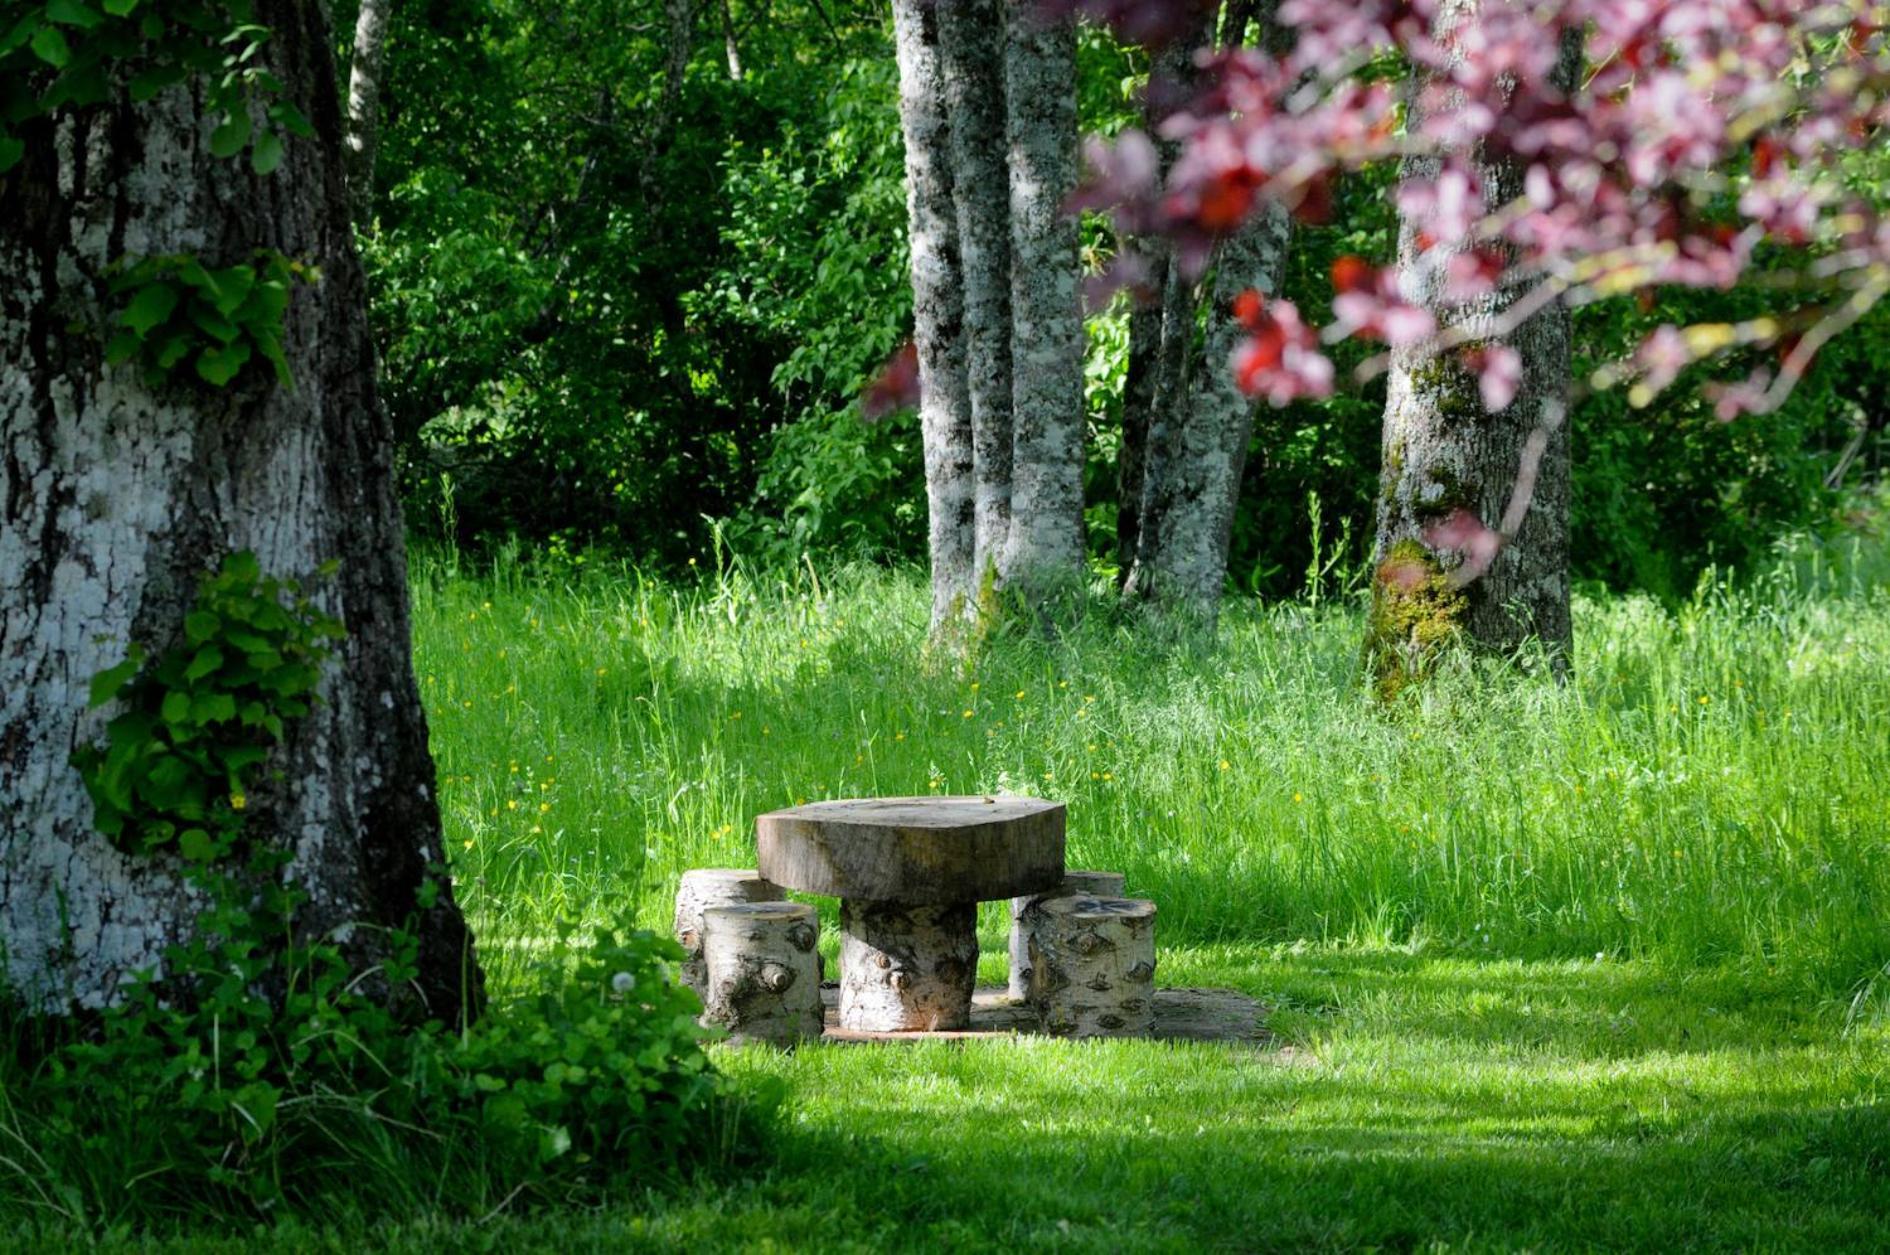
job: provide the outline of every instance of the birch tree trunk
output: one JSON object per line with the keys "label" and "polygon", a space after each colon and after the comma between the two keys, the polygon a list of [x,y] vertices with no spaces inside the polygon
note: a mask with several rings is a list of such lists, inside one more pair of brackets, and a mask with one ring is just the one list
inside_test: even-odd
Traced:
{"label": "birch tree trunk", "polygon": [[1012,266],[1011,306],[1014,433],[1010,531],[1001,568],[1005,579],[1040,606],[1051,593],[1080,584],[1084,564],[1082,468],[1084,424],[1084,338],[1079,291],[1078,226],[1064,208],[1077,182],[1076,28],[1070,20],[1047,22],[1035,0],[1006,0],[1008,31],[1006,66]]}
{"label": "birch tree trunk", "polygon": [[354,222],[362,226],[371,218],[373,186],[379,127],[379,97],[383,76],[385,39],[392,0],[362,0],[357,19],[350,61],[345,158]]}
{"label": "birch tree trunk", "polygon": [[[41,1010],[109,1004],[132,973],[159,965],[165,947],[189,936],[199,907],[171,855],[125,855],[93,830],[93,806],[69,755],[101,738],[118,705],[88,709],[88,681],[137,643],[153,654],[179,642],[198,576],[232,550],[253,549],[266,573],[297,576],[337,557],[340,571],[316,596],[349,630],[321,684],[322,703],[291,725],[247,801],[245,834],[293,852],[284,874],[309,895],[298,921],[311,934],[355,924],[392,925],[417,917],[421,990],[433,1015],[450,1018],[480,998],[471,939],[449,890],[415,916],[423,880],[445,865],[426,726],[412,670],[403,530],[392,486],[392,436],[380,404],[342,164],[343,126],[326,5],[257,0],[254,19],[272,29],[263,56],[318,132],[314,141],[289,137],[280,169],[259,178],[245,160],[213,160],[193,86],[172,87],[149,102],[63,111],[18,127],[28,152],[0,184],[0,602],[0,946],[13,992]],[[104,364],[102,331],[118,304],[107,292],[107,267],[121,257],[190,253],[215,266],[248,259],[261,247],[320,265],[321,281],[294,294],[282,333],[295,388],[262,382],[264,371],[218,391],[187,382],[147,388],[137,367]],[[372,957],[380,929],[351,929],[357,957]]]}
{"label": "birch tree trunk", "polygon": [[[1173,245],[1165,236],[1155,234],[1134,239],[1131,245],[1149,265],[1146,290],[1131,313],[1129,357],[1125,380],[1122,440],[1118,464],[1118,585],[1125,588],[1133,575],[1143,536],[1153,530],[1144,509],[1151,485],[1165,476],[1168,448],[1167,412],[1178,390],[1193,336],[1192,288],[1175,267]],[[1169,97],[1183,97],[1194,79],[1193,57],[1199,36],[1184,33],[1158,50],[1152,60],[1143,109],[1143,123],[1150,134],[1157,135],[1170,107]],[[1158,140],[1160,171],[1164,180],[1180,146],[1172,140]]]}
{"label": "birch tree trunk", "polygon": [[929,0],[894,0],[893,11],[900,76],[900,109],[904,142],[915,331],[921,390],[920,410],[928,500],[933,636],[949,630],[975,601],[974,445],[967,375],[961,269],[953,188],[952,151],[941,67],[937,5]]}
{"label": "birch tree trunk", "polygon": [[[1162,349],[1156,356],[1137,516],[1136,545],[1124,581],[1125,595],[1154,601],[1211,629],[1216,619],[1226,575],[1229,543],[1252,426],[1253,404],[1235,385],[1230,361],[1244,334],[1232,312],[1233,299],[1248,288],[1275,296],[1284,271],[1291,224],[1283,210],[1270,207],[1217,247],[1209,280],[1197,287],[1169,267],[1161,320]],[[1154,67],[1185,86],[1193,76],[1192,49],[1213,39],[1215,5],[1200,11],[1196,31],[1176,42],[1184,53]],[[1226,47],[1244,43],[1251,21],[1260,18],[1262,36],[1271,34],[1271,5],[1245,0],[1228,6],[1219,35]]]}
{"label": "birch tree trunk", "polygon": [[961,263],[967,380],[974,454],[974,572],[979,581],[994,580],[1008,536],[1011,517],[1013,414],[1010,193],[1006,160],[1005,13],[1002,0],[951,0],[937,6],[943,83],[953,158],[953,188]]}
{"label": "birch tree trunk", "polygon": [[[1217,616],[1227,569],[1229,539],[1252,427],[1254,402],[1237,388],[1230,360],[1245,334],[1233,314],[1233,300],[1248,288],[1276,296],[1283,274],[1290,229],[1284,210],[1268,208],[1219,246],[1208,294],[1205,337],[1199,356],[1165,401],[1167,430],[1162,441],[1161,474],[1148,477],[1143,493],[1143,524],[1135,564],[1124,591],[1130,596],[1150,598],[1211,628]],[[1193,318],[1178,333],[1192,336]]]}
{"label": "birch tree trunk", "polygon": [[[1548,651],[1559,674],[1572,647],[1569,569],[1570,444],[1566,421],[1570,384],[1570,321],[1566,306],[1554,301],[1508,330],[1502,326],[1517,293],[1505,291],[1466,306],[1446,306],[1442,298],[1447,249],[1419,247],[1423,222],[1402,222],[1398,258],[1411,299],[1481,336],[1471,347],[1509,346],[1520,356],[1522,380],[1510,405],[1492,414],[1484,406],[1477,377],[1453,355],[1415,346],[1393,352],[1383,427],[1381,480],[1365,658],[1376,692],[1389,699],[1426,671],[1438,650],[1456,640],[1490,652],[1507,653],[1534,638]],[[1481,575],[1465,570],[1463,554],[1432,545],[1431,530],[1463,510],[1502,537],[1502,547]],[[1489,207],[1506,205],[1521,195],[1524,170],[1513,162],[1478,159],[1477,168]],[[1571,85],[1580,69],[1580,44],[1566,40],[1561,78]],[[1475,3],[1460,3],[1439,19],[1444,24],[1475,20]],[[1412,158],[1405,167],[1410,176],[1429,177],[1438,170],[1435,158]]]}

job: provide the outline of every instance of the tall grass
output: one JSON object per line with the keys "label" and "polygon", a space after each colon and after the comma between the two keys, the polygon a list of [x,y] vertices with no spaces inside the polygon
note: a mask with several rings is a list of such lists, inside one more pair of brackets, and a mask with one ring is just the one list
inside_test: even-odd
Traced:
{"label": "tall grass", "polygon": [[421,554],[415,564],[417,662],[432,724],[455,872],[501,983],[512,952],[564,919],[634,907],[645,926],[666,927],[676,878],[690,866],[752,865],[752,816],[770,808],[826,797],[1017,790],[1070,803],[1070,865],[1115,868],[1160,905],[1164,941],[1425,941],[1497,957],[1624,956],[1753,964],[1839,999],[1890,961],[1890,595],[1869,569],[1883,554],[1857,541],[1846,565],[1815,554],[1741,586],[1709,582],[1683,607],[1604,595],[1578,599],[1576,670],[1563,687],[1512,667],[1466,664],[1391,712],[1368,699],[1357,677],[1358,607],[1230,604],[1216,648],[1166,647],[1100,613],[1058,641],[1000,641],[967,670],[928,663],[923,650],[926,598],[921,575],[863,568],[759,577],[724,559],[680,587],[607,565],[535,573],[513,552],[473,570],[453,554]]}

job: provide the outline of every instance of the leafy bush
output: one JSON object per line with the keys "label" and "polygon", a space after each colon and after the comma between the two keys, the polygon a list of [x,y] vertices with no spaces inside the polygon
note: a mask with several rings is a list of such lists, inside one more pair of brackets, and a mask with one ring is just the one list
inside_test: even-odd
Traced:
{"label": "leafy bush", "polygon": [[372,971],[353,970],[335,939],[293,940],[297,891],[279,882],[280,855],[257,853],[241,875],[199,867],[199,883],[211,900],[194,940],[167,950],[162,972],[139,975],[119,1005],[84,1023],[14,1020],[0,1044],[0,1140],[29,1148],[0,1178],[0,1201],[95,1226],[146,1225],[169,1220],[316,1213],[340,1200],[376,1215],[487,1211],[507,1200],[607,1194],[634,1172],[639,1188],[705,1156],[731,1110],[701,1048],[700,1002],[671,976],[682,951],[673,941],[622,927],[601,929],[572,963],[548,960],[539,969],[540,990],[463,1027],[420,1021],[392,997],[415,973],[417,941],[398,930],[385,938],[387,957]]}

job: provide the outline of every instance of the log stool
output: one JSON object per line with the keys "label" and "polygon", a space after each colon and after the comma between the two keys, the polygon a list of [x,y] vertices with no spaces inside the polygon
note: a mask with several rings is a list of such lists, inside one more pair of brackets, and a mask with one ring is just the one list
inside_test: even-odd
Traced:
{"label": "log stool", "polygon": [[706,1001],[706,969],[703,956],[703,914],[706,908],[726,904],[783,900],[785,894],[780,887],[763,879],[755,870],[735,869],[699,869],[684,872],[675,900],[674,933],[687,954],[680,973],[684,983]]}
{"label": "log stool", "polygon": [[721,904],[703,911],[703,941],[707,980],[703,1023],[726,1026],[734,1043],[760,1041],[780,1045],[819,1037],[824,1029],[816,961],[818,925],[816,909],[806,904],[781,901]]}
{"label": "log stool", "polygon": [[1028,955],[1028,929],[1024,921],[1025,914],[1030,905],[1043,898],[1076,895],[1104,898],[1121,896],[1125,882],[1124,874],[1098,871],[1067,871],[1061,886],[1046,893],[1013,897],[1011,901],[1012,924],[1010,938],[1009,994],[1012,999],[1022,1001],[1028,998],[1030,963]]}
{"label": "log stool", "polygon": [[1028,798],[973,797],[865,799],[816,803],[761,815],[757,821],[758,865],[765,879],[792,889],[841,897],[842,932],[839,1027],[871,1032],[954,1030],[968,1027],[976,967],[976,902],[1054,889],[1063,877],[1065,809],[1061,804]]}
{"label": "log stool", "polygon": [[1153,994],[1155,905],[1149,901],[1088,896],[1064,896],[1037,900],[1027,910],[1031,1002],[1038,1009],[1045,1032],[1074,1037],[1145,1035],[1152,1030],[1154,1018]]}

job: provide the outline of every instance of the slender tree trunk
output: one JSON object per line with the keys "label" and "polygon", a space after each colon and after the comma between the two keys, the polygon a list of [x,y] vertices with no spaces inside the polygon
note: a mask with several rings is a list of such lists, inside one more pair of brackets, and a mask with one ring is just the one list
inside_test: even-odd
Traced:
{"label": "slender tree trunk", "polygon": [[[322,704],[291,726],[245,808],[245,834],[293,851],[286,873],[309,894],[299,922],[312,934],[353,925],[351,947],[370,958],[382,931],[415,915],[424,879],[445,865],[426,723],[413,678],[401,516],[392,491],[392,435],[380,404],[342,164],[343,126],[325,5],[258,0],[255,19],[273,31],[263,54],[319,138],[291,139],[279,170],[259,178],[244,160],[213,160],[192,86],[173,87],[151,101],[64,112],[20,126],[26,158],[0,182],[0,916],[0,947],[13,991],[42,1009],[109,1004],[132,973],[160,964],[165,947],[190,935],[199,906],[172,855],[124,855],[93,830],[93,806],[69,755],[101,739],[118,706],[88,709],[88,681],[137,643],[153,654],[179,642],[197,577],[233,550],[253,549],[267,572],[293,576],[339,558],[339,572],[317,595],[350,633],[321,683]],[[242,377],[224,391],[184,382],[149,389],[135,366],[105,365],[102,333],[118,303],[107,292],[108,267],[122,255],[195,254],[211,265],[245,260],[263,247],[320,265],[320,283],[293,296],[282,337],[296,387]],[[433,1014],[450,1017],[479,998],[479,974],[463,919],[448,890],[418,916],[420,987]]]}
{"label": "slender tree trunk", "polygon": [[[1251,288],[1275,296],[1283,275],[1291,224],[1283,211],[1271,207],[1216,248],[1210,280],[1198,288],[1172,273],[1162,318],[1163,345],[1148,436],[1136,552],[1123,589],[1130,598],[1147,598],[1211,627],[1217,616],[1226,574],[1229,543],[1252,426],[1253,404],[1235,385],[1230,361],[1244,334],[1231,309],[1236,296]],[[1230,5],[1221,27],[1222,38],[1232,44],[1243,42],[1252,18],[1265,19],[1272,6],[1250,2]],[[1186,49],[1212,36],[1215,12],[1211,4],[1199,15],[1200,27]],[[1171,65],[1169,73],[1185,74],[1193,54]]]}
{"label": "slender tree trunk", "polygon": [[[1482,334],[1473,347],[1507,345],[1521,357],[1522,381],[1510,405],[1492,414],[1482,402],[1477,377],[1452,354],[1438,355],[1422,345],[1393,352],[1383,430],[1381,479],[1366,660],[1376,690],[1387,699],[1424,673],[1437,650],[1458,639],[1486,651],[1506,653],[1533,638],[1547,648],[1560,672],[1572,646],[1568,558],[1570,325],[1566,306],[1554,301],[1508,331],[1500,328],[1516,293],[1501,293],[1471,305],[1446,307],[1443,299],[1444,249],[1420,247],[1421,221],[1401,225],[1399,259],[1413,298],[1448,320]],[[1433,545],[1433,529],[1465,511],[1501,537],[1502,547],[1481,575],[1466,567],[1463,553]],[[1512,162],[1478,161],[1490,207],[1508,204],[1521,194],[1524,170]],[[1566,42],[1562,78],[1572,84],[1579,69],[1579,42]],[[1431,177],[1438,168],[1433,158],[1414,158],[1406,165],[1409,176]],[[1466,2],[1441,20],[1474,21],[1475,4]]]}
{"label": "slender tree trunk", "polygon": [[1164,473],[1148,483],[1144,508],[1148,519],[1127,593],[1148,596],[1211,627],[1217,615],[1226,574],[1228,543],[1252,426],[1254,402],[1236,387],[1230,362],[1245,333],[1231,311],[1235,297],[1250,288],[1275,296],[1283,273],[1290,228],[1285,213],[1275,208],[1264,211],[1217,248],[1201,356],[1170,403]]}
{"label": "slender tree trunk", "polygon": [[[1131,314],[1129,355],[1125,381],[1122,443],[1118,464],[1118,584],[1125,589],[1133,575],[1144,536],[1152,531],[1143,509],[1152,485],[1163,480],[1168,450],[1167,410],[1180,384],[1193,334],[1191,301],[1193,290],[1175,266],[1173,245],[1158,234],[1134,239],[1130,244],[1148,264],[1147,287]],[[1158,135],[1173,98],[1181,98],[1194,79],[1193,57],[1199,38],[1185,33],[1164,46],[1154,55],[1145,92],[1143,122],[1150,134]],[[1172,140],[1157,140],[1161,175],[1165,179],[1180,146]]]}
{"label": "slender tree trunk", "polygon": [[735,24],[732,13],[731,0],[721,0],[721,12],[727,68],[731,81],[740,82],[744,76],[743,68]]}
{"label": "slender tree trunk", "polygon": [[1147,474],[1147,456],[1151,418],[1156,410],[1164,342],[1162,327],[1170,257],[1155,239],[1145,239],[1137,243],[1148,265],[1148,289],[1130,312],[1129,351],[1123,397],[1123,426],[1117,466],[1117,539],[1118,587],[1127,585],[1138,553],[1142,526],[1141,509]]}
{"label": "slender tree trunk", "polygon": [[1008,536],[1011,516],[1013,415],[1010,195],[1006,162],[1005,15],[1003,0],[951,0],[938,6],[942,74],[953,156],[953,185],[963,279],[963,305],[975,477],[974,570],[980,582],[995,579]]}
{"label": "slender tree trunk", "polygon": [[1052,592],[1080,585],[1085,555],[1083,534],[1084,338],[1079,289],[1078,226],[1064,208],[1077,183],[1076,29],[1070,20],[1047,22],[1035,0],[1006,0],[1009,31],[1006,61],[1012,260],[1012,352],[1014,432],[1010,531],[1001,568],[1007,581],[1039,605]]}
{"label": "slender tree trunk", "polygon": [[364,226],[372,216],[373,186],[379,131],[379,97],[382,83],[386,33],[392,0],[362,0],[357,19],[350,63],[345,150],[346,171],[355,224]]}
{"label": "slender tree trunk", "polygon": [[894,18],[900,74],[900,108],[904,141],[916,344],[921,382],[920,408],[929,510],[933,632],[936,636],[962,617],[975,600],[974,451],[963,326],[962,275],[953,189],[952,152],[941,70],[937,5],[929,0],[894,0]]}

